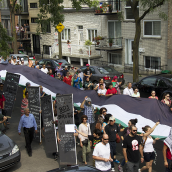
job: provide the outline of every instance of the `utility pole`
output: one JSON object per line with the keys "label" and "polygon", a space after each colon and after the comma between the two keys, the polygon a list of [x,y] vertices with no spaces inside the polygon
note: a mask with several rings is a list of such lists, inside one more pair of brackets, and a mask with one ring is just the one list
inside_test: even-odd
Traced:
{"label": "utility pole", "polygon": [[59,59],[62,59],[62,47],[61,36],[61,32],[58,32],[58,38],[59,52]]}

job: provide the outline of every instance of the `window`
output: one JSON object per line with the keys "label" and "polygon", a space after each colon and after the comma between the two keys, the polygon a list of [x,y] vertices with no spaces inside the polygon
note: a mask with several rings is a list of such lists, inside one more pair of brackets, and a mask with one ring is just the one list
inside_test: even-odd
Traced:
{"label": "window", "polygon": [[[129,20],[133,20],[134,18],[133,14],[132,13],[131,7],[129,1],[126,2],[125,13],[125,19]],[[139,13],[139,5],[137,8],[137,12]]]}
{"label": "window", "polygon": [[88,29],[88,40],[92,41],[93,42],[94,42],[94,38],[97,37],[97,30],[95,29]]}
{"label": "window", "polygon": [[50,47],[52,46],[43,45],[43,50],[44,54],[46,54],[50,55],[49,47]]}
{"label": "window", "polygon": [[143,22],[144,28],[143,27],[144,31],[144,36],[152,36],[150,37],[155,36],[161,36],[161,21],[143,21],[144,23]]}
{"label": "window", "polygon": [[78,26],[78,29],[83,29],[83,26]]}
{"label": "window", "polygon": [[167,88],[167,85],[166,84],[163,80],[159,79],[158,79],[157,83],[157,87],[166,88]]}
{"label": "window", "polygon": [[51,61],[46,61],[45,65],[46,63],[46,67],[53,67],[53,65]]}
{"label": "window", "polygon": [[95,74],[95,69],[91,67],[90,68],[92,72],[92,74]]}
{"label": "window", "polygon": [[141,81],[141,85],[145,85],[152,86],[154,87],[157,79],[153,77],[149,77],[149,78],[144,79]]}
{"label": "window", "polygon": [[37,23],[38,18],[31,18],[31,23]]}
{"label": "window", "polygon": [[48,24],[46,23],[41,24],[41,31],[44,32],[51,33],[51,29],[50,22]]}
{"label": "window", "polygon": [[113,53],[109,53],[109,58],[108,62],[110,63],[122,65],[122,55],[121,54]]}
{"label": "window", "polygon": [[30,3],[30,8],[37,8],[37,3]]}
{"label": "window", "polygon": [[145,56],[145,66],[146,68],[155,69],[161,69],[161,58],[159,57],[157,57]]}
{"label": "window", "polygon": [[70,29],[64,29],[62,32],[62,40],[70,40],[71,39],[70,34]]}
{"label": "window", "polygon": [[87,67],[82,67],[81,69],[83,73],[84,71],[86,68]]}
{"label": "window", "polygon": [[40,62],[39,60],[39,65],[41,65],[45,64],[45,60],[41,60]]}

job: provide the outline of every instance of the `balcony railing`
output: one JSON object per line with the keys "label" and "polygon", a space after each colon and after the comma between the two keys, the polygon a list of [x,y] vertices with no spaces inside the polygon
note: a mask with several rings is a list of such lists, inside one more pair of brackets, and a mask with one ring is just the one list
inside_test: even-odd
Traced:
{"label": "balcony railing", "polygon": [[119,11],[121,11],[121,1],[119,0],[112,0],[114,1],[110,0],[112,1],[101,1],[99,6],[96,10],[95,8],[95,11],[97,15],[102,15],[102,14],[106,15],[107,14],[112,14],[110,13],[114,14],[118,12]]}
{"label": "balcony railing", "polygon": [[100,49],[105,50],[108,49],[106,50],[115,49],[122,49],[122,39],[124,38],[120,37],[118,38],[105,38],[102,40],[97,41],[95,45],[96,46],[96,50],[102,50]]}
{"label": "balcony railing", "polygon": [[31,39],[30,36],[30,32],[29,31],[23,32],[19,31],[21,32],[16,33],[17,37],[17,40],[21,40],[19,41],[26,40],[30,40]]}
{"label": "balcony railing", "polygon": [[[90,46],[81,45],[69,44],[69,47],[67,43],[62,43],[62,55],[65,56],[85,58],[90,57],[96,57],[100,56],[100,52],[99,52],[95,50],[95,46],[94,45]],[[58,55],[59,53],[59,46],[56,44],[55,44],[51,47],[50,48],[50,57],[55,56],[53,55]]]}

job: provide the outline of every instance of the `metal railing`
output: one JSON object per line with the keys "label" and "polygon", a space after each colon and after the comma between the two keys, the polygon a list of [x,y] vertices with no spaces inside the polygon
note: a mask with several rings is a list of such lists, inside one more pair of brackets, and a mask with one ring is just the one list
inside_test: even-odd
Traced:
{"label": "metal railing", "polygon": [[30,36],[30,31],[23,32],[21,31],[16,33],[17,37],[17,39],[21,39],[23,40],[26,39],[24,40],[31,39]]}
{"label": "metal railing", "polygon": [[101,47],[99,48],[104,47],[122,47],[122,39],[124,38],[120,37],[118,38],[105,38],[102,40],[100,40],[96,41],[96,42],[95,46],[97,47]]}

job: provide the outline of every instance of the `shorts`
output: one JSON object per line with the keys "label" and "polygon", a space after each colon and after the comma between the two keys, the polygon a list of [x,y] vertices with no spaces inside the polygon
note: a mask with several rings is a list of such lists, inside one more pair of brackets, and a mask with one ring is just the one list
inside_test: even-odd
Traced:
{"label": "shorts", "polygon": [[155,153],[153,152],[145,152],[143,153],[145,162],[150,162],[150,161],[155,159]]}

